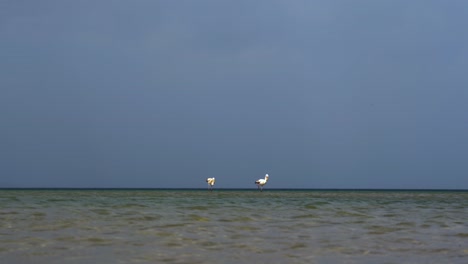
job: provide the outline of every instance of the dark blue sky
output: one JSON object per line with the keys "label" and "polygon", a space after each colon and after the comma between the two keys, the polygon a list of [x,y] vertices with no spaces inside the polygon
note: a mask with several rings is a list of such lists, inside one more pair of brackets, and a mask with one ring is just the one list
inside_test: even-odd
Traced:
{"label": "dark blue sky", "polygon": [[206,187],[205,177],[217,177],[216,188],[255,188],[254,181],[270,173],[268,188],[468,188],[468,1],[372,1],[103,1],[33,1],[7,0],[0,3],[0,187]]}

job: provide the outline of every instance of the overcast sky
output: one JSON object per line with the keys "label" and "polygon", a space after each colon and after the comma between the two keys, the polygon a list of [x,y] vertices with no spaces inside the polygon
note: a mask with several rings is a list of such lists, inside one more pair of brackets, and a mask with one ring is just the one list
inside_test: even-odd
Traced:
{"label": "overcast sky", "polygon": [[0,187],[183,187],[206,188],[205,177],[217,177],[216,188],[255,188],[254,181],[267,173],[271,176],[266,188],[468,188],[468,2],[460,0],[436,1],[426,0],[350,1],[314,0],[158,1],[54,1],[0,0]]}

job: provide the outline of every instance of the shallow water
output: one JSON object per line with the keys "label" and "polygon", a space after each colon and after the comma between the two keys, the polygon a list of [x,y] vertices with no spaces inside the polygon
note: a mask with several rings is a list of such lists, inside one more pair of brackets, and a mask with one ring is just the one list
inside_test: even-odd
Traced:
{"label": "shallow water", "polygon": [[250,190],[120,190],[0,190],[0,258],[3,263],[468,263],[468,191],[332,191],[304,190],[267,190],[262,192]]}

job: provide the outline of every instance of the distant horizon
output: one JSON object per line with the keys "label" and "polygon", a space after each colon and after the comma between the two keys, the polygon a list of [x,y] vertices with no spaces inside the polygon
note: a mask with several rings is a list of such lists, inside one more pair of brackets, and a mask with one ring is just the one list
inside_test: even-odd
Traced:
{"label": "distant horizon", "polygon": [[[211,191],[206,188],[162,188],[154,187],[156,188],[146,187],[139,188],[135,187],[82,187],[84,188],[76,187],[0,187],[0,190],[66,190],[204,190]],[[286,191],[291,190],[314,190],[321,191],[319,190],[328,191],[464,191],[468,191],[468,189],[426,189],[422,188],[418,189],[400,188],[346,188],[264,188],[263,191],[274,190],[282,190]],[[220,190],[249,190],[258,191],[257,188],[213,188],[212,192],[213,191]]]}

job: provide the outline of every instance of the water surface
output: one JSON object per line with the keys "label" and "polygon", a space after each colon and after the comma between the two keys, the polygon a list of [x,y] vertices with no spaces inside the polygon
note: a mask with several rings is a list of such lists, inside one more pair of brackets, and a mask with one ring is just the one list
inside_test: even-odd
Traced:
{"label": "water surface", "polygon": [[211,192],[204,190],[66,190],[0,190],[0,257],[3,263],[468,263],[468,191],[369,191],[311,190],[215,190]]}

